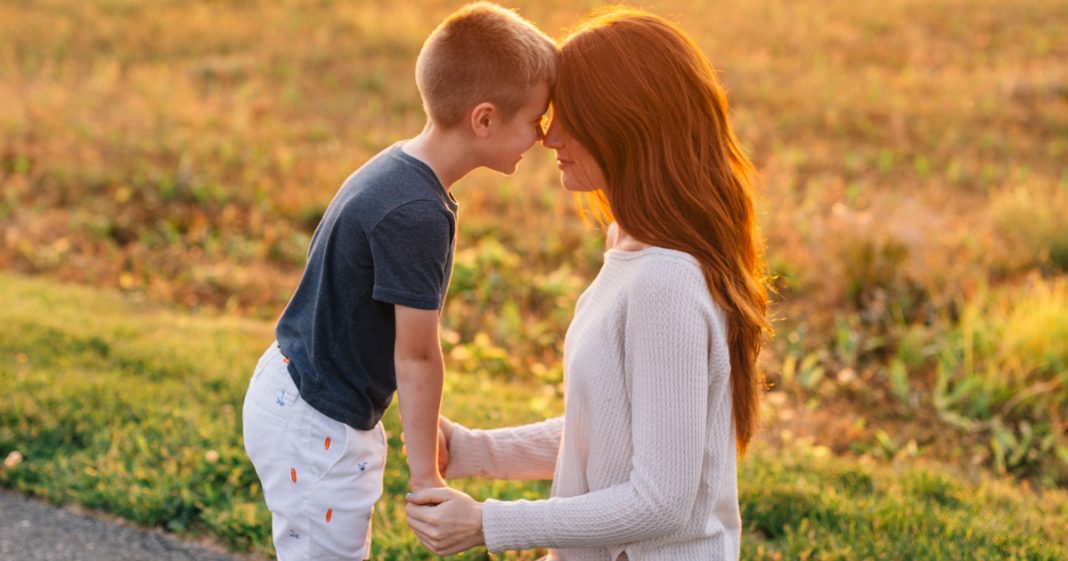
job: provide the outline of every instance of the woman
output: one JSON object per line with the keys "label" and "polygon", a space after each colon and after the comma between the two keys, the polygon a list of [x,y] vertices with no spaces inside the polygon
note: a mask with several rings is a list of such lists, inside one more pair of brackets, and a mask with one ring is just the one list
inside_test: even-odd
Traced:
{"label": "woman", "polygon": [[739,147],[727,119],[727,102],[707,59],[678,27],[650,13],[618,8],[594,18],[562,45],[552,122],[543,143],[556,151],[565,189],[590,193],[595,210],[612,224],[602,270],[579,300],[565,343],[566,400],[564,417],[522,427],[480,431],[442,421],[450,452],[446,477],[481,476],[517,479],[554,478],[552,498],[540,501],[478,502],[454,489],[427,489],[409,496],[408,521],[421,540],[437,554],[451,554],[485,542],[490,551],[549,547],[560,560],[736,559],[739,555],[740,521],[736,485],[736,457],[745,451],[755,428],[762,381],[756,363],[764,332],[768,331],[766,274],[753,210],[753,168]]}

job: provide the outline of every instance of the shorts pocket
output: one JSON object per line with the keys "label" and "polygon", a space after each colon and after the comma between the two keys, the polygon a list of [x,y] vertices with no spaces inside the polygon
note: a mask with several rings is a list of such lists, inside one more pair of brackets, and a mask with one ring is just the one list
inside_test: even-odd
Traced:
{"label": "shorts pocket", "polygon": [[329,473],[345,454],[349,443],[347,425],[330,418],[309,406],[304,405],[299,425],[301,455],[312,479],[317,480]]}
{"label": "shorts pocket", "polygon": [[[371,523],[375,504],[382,494],[383,484],[383,467],[381,449],[381,434],[378,430],[359,431],[315,412],[308,416],[312,419],[307,425],[314,432],[322,433],[335,430],[343,434],[343,447],[337,448],[337,454],[327,454],[325,434],[317,434],[307,440],[309,445],[306,450],[316,456],[305,460],[324,470],[316,481],[306,510],[311,524],[309,532],[312,558],[333,561],[361,561],[370,557]],[[329,452],[334,452],[337,445],[332,439]]]}

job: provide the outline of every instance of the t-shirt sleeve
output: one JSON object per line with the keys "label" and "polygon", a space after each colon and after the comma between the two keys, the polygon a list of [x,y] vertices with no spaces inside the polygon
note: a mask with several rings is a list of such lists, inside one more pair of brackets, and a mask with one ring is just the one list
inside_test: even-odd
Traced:
{"label": "t-shirt sleeve", "polygon": [[424,200],[417,200],[405,204],[392,211],[379,222],[369,235],[374,271],[373,299],[387,303],[428,310],[440,309],[448,283],[448,259],[454,232],[453,222],[440,203]]}

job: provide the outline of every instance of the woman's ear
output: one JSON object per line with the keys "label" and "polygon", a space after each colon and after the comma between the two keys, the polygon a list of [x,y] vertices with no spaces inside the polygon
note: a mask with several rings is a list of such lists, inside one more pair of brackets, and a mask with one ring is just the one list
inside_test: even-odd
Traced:
{"label": "woman's ear", "polygon": [[470,125],[475,136],[479,138],[485,138],[489,136],[491,128],[498,116],[497,108],[491,103],[484,102],[477,105],[470,113]]}

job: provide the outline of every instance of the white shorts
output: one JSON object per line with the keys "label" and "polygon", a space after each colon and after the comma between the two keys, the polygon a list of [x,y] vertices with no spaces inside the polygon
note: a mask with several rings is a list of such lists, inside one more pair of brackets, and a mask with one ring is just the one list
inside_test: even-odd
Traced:
{"label": "white shorts", "polygon": [[387,452],[386,436],[381,423],[370,431],[361,431],[327,417],[302,400],[287,370],[287,362],[275,342],[261,357],[250,382],[243,406],[243,425],[244,445],[259,477],[267,505],[272,514],[272,534],[279,561],[317,560],[330,561],[362,561],[370,558],[371,520],[375,504],[382,494],[384,469]]}

